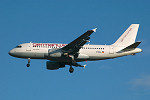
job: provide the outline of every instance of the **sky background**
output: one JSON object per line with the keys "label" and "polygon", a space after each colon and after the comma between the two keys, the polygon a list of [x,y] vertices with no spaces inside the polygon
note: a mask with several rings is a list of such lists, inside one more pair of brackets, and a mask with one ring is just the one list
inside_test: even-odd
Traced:
{"label": "sky background", "polygon": [[[1,42],[0,53],[0,100],[73,100],[150,100],[150,29],[150,0],[78,0],[0,0],[0,44]],[[68,72],[70,66],[66,66],[65,68],[53,71],[46,69],[46,60],[31,60],[31,66],[28,68],[26,67],[27,61],[26,59],[15,58],[8,55],[9,50],[22,43],[35,42],[42,43],[40,42],[49,43],[68,43],[75,39],[86,31],[98,27],[97,32],[91,35],[90,44],[111,44],[116,41],[123,32],[132,24],[138,24],[140,25],[137,37],[137,41],[142,41],[139,47],[143,49],[143,52],[133,56],[122,57],[114,59],[97,61],[85,62],[80,64],[87,64],[86,68],[75,68],[73,75]]]}

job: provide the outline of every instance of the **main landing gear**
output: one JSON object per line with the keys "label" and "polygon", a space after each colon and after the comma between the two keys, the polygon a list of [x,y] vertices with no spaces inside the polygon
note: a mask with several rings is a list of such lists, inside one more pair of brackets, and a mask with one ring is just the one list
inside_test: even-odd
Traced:
{"label": "main landing gear", "polygon": [[[69,72],[72,73],[74,72],[74,67],[73,69],[72,65],[70,65]],[[76,67],[84,67],[84,69],[86,65],[81,65],[76,63]]]}
{"label": "main landing gear", "polygon": [[29,67],[30,65],[30,58],[28,58],[28,64],[25,66]]}
{"label": "main landing gear", "polygon": [[74,72],[74,68],[72,66],[80,67],[84,67],[84,69],[86,65],[81,65],[76,62],[73,55],[69,55],[69,56],[71,59],[70,67],[69,72],[72,73]]}
{"label": "main landing gear", "polygon": [[71,73],[73,73],[74,69],[71,65],[69,71]]}

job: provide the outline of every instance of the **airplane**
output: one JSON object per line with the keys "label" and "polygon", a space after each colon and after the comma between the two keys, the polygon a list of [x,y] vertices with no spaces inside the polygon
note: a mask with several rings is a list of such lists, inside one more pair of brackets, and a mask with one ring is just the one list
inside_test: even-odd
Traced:
{"label": "airplane", "polygon": [[142,49],[136,47],[142,42],[140,41],[135,42],[139,26],[139,24],[131,24],[127,30],[122,34],[116,42],[111,45],[95,45],[87,44],[85,43],[90,42],[90,36],[94,31],[95,33],[97,28],[90,30],[89,30],[83,34],[73,41],[68,44],[47,43],[31,43],[33,42],[28,43],[24,43],[17,46],[11,50],[9,51],[9,55],[14,56],[12,57],[23,58],[28,59],[28,62],[26,66],[29,67],[30,65],[30,60],[33,59],[43,59],[50,60],[46,62],[47,69],[50,70],[54,70],[65,67],[66,65],[70,65],[69,72],[72,73],[74,72],[74,68],[71,66],[80,67],[84,67],[84,69],[86,65],[81,65],[77,62],[90,61],[92,61],[110,59],[125,56],[130,55],[134,55],[137,53],[143,52],[142,51]]}

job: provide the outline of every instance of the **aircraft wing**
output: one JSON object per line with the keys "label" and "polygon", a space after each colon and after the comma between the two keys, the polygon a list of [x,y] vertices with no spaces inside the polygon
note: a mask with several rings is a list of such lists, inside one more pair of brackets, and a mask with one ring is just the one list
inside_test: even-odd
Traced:
{"label": "aircraft wing", "polygon": [[89,30],[73,41],[61,49],[63,50],[63,51],[70,54],[74,54],[78,52],[80,49],[81,47],[82,49],[82,47],[85,43],[89,41],[90,37],[89,37],[94,31],[95,33],[97,28],[96,28],[92,30]]}

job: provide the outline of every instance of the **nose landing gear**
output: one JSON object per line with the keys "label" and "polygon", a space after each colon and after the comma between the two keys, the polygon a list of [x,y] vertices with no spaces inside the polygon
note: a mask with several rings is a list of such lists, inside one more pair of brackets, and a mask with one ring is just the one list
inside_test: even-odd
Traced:
{"label": "nose landing gear", "polygon": [[69,71],[71,73],[73,73],[74,69],[71,65]]}
{"label": "nose landing gear", "polygon": [[28,64],[25,66],[29,67],[30,65],[30,58],[28,58]]}

